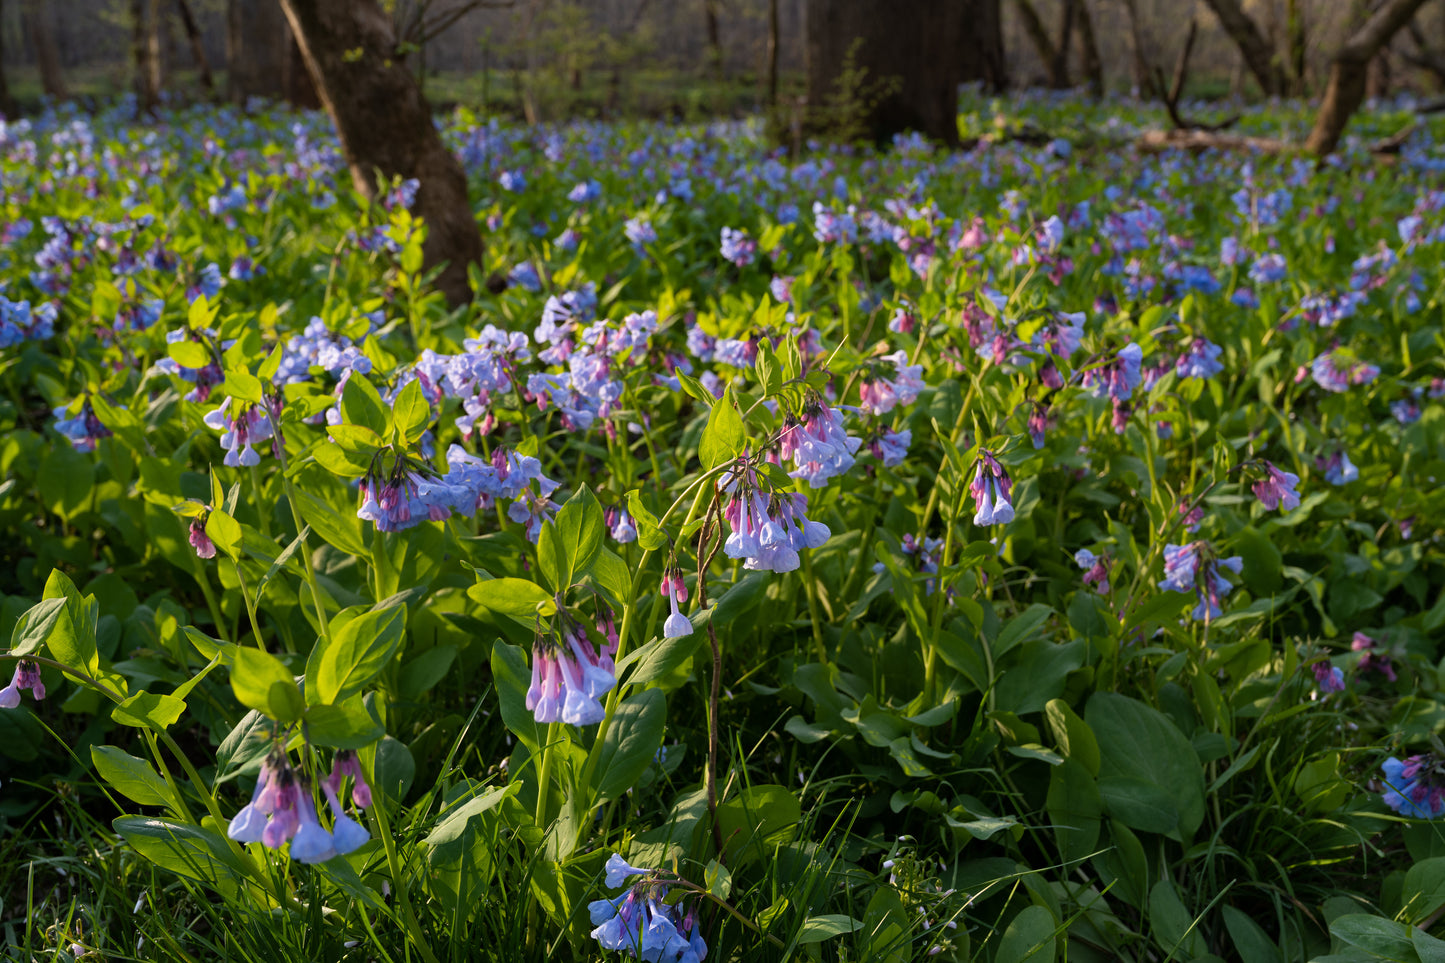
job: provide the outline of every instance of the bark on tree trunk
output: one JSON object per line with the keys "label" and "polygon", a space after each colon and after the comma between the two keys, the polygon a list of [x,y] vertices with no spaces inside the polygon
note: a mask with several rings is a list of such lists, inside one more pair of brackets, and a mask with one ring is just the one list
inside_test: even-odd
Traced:
{"label": "bark on tree trunk", "polygon": [[710,72],[718,79],[722,79],[724,75],[724,61],[720,35],[717,0],[704,0],[703,4],[705,17],[705,23],[708,51],[708,60]]}
{"label": "bark on tree trunk", "polygon": [[481,262],[482,242],[467,194],[466,178],[459,163],[444,146],[432,122],[431,111],[408,68],[394,55],[397,43],[390,20],[375,0],[280,0],[322,101],[336,126],[357,190],[369,199],[377,196],[377,178],[415,178],[420,182],[413,210],[428,226],[423,250],[425,267],[447,264],[435,283],[453,305],[471,300],[467,264]]}
{"label": "bark on tree trunk", "polygon": [[[7,121],[14,121],[18,116],[17,108],[9,89],[6,75],[4,69],[5,59],[3,47],[3,30],[0,30],[0,112]],[[3,12],[3,0],[0,0],[0,24],[4,23]]]}
{"label": "bark on tree trunk", "polygon": [[[998,0],[913,0],[907,17],[899,17],[896,0],[807,0],[805,11],[808,102],[813,123],[827,130],[836,119],[827,116],[828,106],[845,97],[873,140],[882,141],[903,130],[916,130],[951,145],[957,143],[957,87],[963,81],[982,80],[995,86],[1003,82],[1002,34]],[[866,71],[862,91],[839,91],[839,81],[852,53],[853,65]]]}
{"label": "bark on tree trunk", "polygon": [[1082,66],[1092,96],[1096,98],[1102,97],[1105,89],[1105,80],[1101,55],[1098,46],[1091,14],[1086,0],[1075,0],[1077,6]]}
{"label": "bark on tree trunk", "polygon": [[769,0],[768,13],[767,62],[767,104],[770,109],[776,109],[778,100],[778,66],[779,44],[779,0]]}
{"label": "bark on tree trunk", "polygon": [[1078,0],[1063,0],[1061,7],[1060,39],[1055,48],[1055,58],[1050,67],[1051,83],[1056,89],[1067,89],[1072,86],[1069,73],[1069,58],[1075,22]]}
{"label": "bark on tree trunk", "polygon": [[1269,42],[1252,19],[1246,14],[1237,0],[1204,0],[1216,15],[1225,31],[1237,46],[1246,65],[1257,80],[1266,96],[1282,95],[1286,89],[1284,74]]}
{"label": "bark on tree trunk", "polygon": [[227,100],[243,105],[251,97],[282,99],[288,96],[289,30],[277,0],[227,0]]}
{"label": "bark on tree trunk", "polygon": [[1326,88],[1314,126],[1306,142],[1306,149],[1320,156],[1327,155],[1336,149],[1349,119],[1365,98],[1370,61],[1415,14],[1424,4],[1426,0],[1388,0],[1339,48],[1331,62]]}
{"label": "bark on tree trunk", "polygon": [[1152,71],[1145,55],[1145,44],[1140,26],[1136,0],[1123,0],[1130,27],[1131,63],[1134,86],[1139,97],[1152,100],[1157,94]]}
{"label": "bark on tree trunk", "polygon": [[157,91],[152,85],[154,74],[150,62],[151,48],[146,16],[148,0],[131,0],[130,8],[131,22],[131,49],[134,72],[133,81],[139,112],[150,113],[154,111]]}
{"label": "bark on tree trunk", "polygon": [[58,54],[47,11],[37,0],[25,0],[22,9],[35,50],[44,93],[51,98],[62,100],[68,97]]}
{"label": "bark on tree trunk", "polygon": [[1036,9],[1030,0],[1015,0],[1024,29],[1044,66],[1049,86],[1056,86],[1057,76],[1054,71],[1058,58],[1051,39]]}
{"label": "bark on tree trunk", "polygon": [[1294,96],[1304,96],[1306,88],[1306,29],[1300,0],[1287,0],[1286,13],[1286,36],[1289,52],[1290,82],[1290,93]]}
{"label": "bark on tree trunk", "polygon": [[177,0],[181,19],[198,72],[201,86],[209,97],[215,93],[214,81],[200,32],[189,4],[187,0]]}
{"label": "bark on tree trunk", "polygon": [[148,109],[154,109],[159,100],[160,93],[163,88],[163,51],[161,39],[162,29],[162,16],[160,0],[148,0],[146,7],[146,44],[148,49],[147,64],[149,75],[146,84],[150,97]]}

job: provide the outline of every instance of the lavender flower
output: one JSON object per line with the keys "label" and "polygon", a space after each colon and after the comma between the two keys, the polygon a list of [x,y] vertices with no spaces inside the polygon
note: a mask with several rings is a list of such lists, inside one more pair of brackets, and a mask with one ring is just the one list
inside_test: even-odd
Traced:
{"label": "lavender flower", "polygon": [[1299,478],[1296,474],[1283,471],[1268,461],[1263,462],[1266,477],[1254,483],[1252,489],[1262,505],[1268,510],[1279,509],[1286,512],[1298,507],[1300,499],[1295,489],[1299,482]]}
{"label": "lavender flower", "polygon": [[1165,578],[1159,582],[1159,588],[1181,592],[1194,592],[1199,600],[1191,614],[1195,620],[1209,621],[1221,615],[1220,600],[1232,590],[1233,586],[1220,573],[1221,567],[1238,574],[1242,571],[1242,557],[1218,558],[1209,543],[1201,540],[1181,545],[1167,545],[1164,550],[1165,564]]}
{"label": "lavender flower", "polygon": [[1383,763],[1384,781],[1383,802],[1402,816],[1434,820],[1445,814],[1445,766],[1433,753],[1408,757],[1403,760],[1391,758]]}
{"label": "lavender flower", "polygon": [[46,691],[40,673],[38,665],[34,662],[26,659],[20,659],[17,663],[11,682],[0,691],[0,708],[17,708],[21,701],[21,692],[26,689],[30,690],[35,700],[40,701],[44,699]]}
{"label": "lavender flower", "polygon": [[980,453],[975,477],[969,487],[978,507],[973,522],[981,526],[1010,523],[1015,516],[1011,498],[1012,479],[990,450],[982,449]]}

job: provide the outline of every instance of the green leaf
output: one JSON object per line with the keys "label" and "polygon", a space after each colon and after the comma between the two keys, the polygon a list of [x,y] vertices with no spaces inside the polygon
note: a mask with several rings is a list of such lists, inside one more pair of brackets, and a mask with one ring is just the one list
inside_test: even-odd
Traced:
{"label": "green leaf", "polygon": [[509,578],[479,580],[467,590],[468,596],[492,612],[514,617],[530,626],[538,615],[547,618],[556,612],[556,604],[552,596],[541,587],[527,579]]}
{"label": "green leaf", "polygon": [[1043,624],[1055,613],[1048,605],[1032,604],[1022,613],[1013,618],[1002,628],[993,646],[993,658],[998,659],[1005,653],[1024,641],[1034,640]]}
{"label": "green leaf", "polygon": [[587,573],[601,548],[606,526],[602,508],[590,489],[583,485],[561,508],[554,519],[544,524],[539,538],[537,550],[539,567],[557,592],[563,592],[579,578]]}
{"label": "green leaf", "polygon": [[219,305],[213,306],[205,295],[201,294],[191,301],[188,310],[188,326],[191,330],[195,330],[210,327],[219,311]]}
{"label": "green leaf", "polygon": [[275,685],[295,687],[293,675],[278,658],[260,649],[245,647],[237,647],[234,653],[234,663],[231,669],[231,682],[233,691],[238,701],[249,708],[268,715],[272,709],[271,689]]}
{"label": "green leaf", "polygon": [[202,344],[192,341],[178,341],[167,345],[167,355],[182,367],[190,369],[202,369],[212,362],[212,357]]}
{"label": "green leaf", "polygon": [[862,922],[844,914],[828,914],[808,918],[800,929],[795,941],[800,945],[817,943],[854,932],[862,927]]}
{"label": "green leaf", "polygon": [[1234,906],[1225,905],[1222,909],[1222,915],[1231,939],[1241,959],[1255,963],[1282,963],[1283,958],[1276,944],[1270,939],[1261,926],[1245,913]]}
{"label": "green leaf", "polygon": [[1091,855],[1098,849],[1103,803],[1100,791],[1092,775],[1084,765],[1071,757],[1061,765],[1051,768],[1047,802],[1047,808],[1063,861],[1081,860]]}
{"label": "green leaf", "polygon": [[735,872],[754,859],[771,858],[774,850],[792,840],[801,817],[801,806],[796,797],[783,786],[762,784],[748,787],[735,797],[718,805],[717,816],[725,846],[726,861]]}
{"label": "green leaf", "polygon": [[293,487],[297,509],[305,521],[322,539],[343,552],[361,558],[369,558],[369,550],[363,541],[360,520],[353,513],[343,514],[319,497],[301,489]]}
{"label": "green leaf", "polygon": [[238,897],[243,889],[260,882],[254,878],[254,866],[216,832],[175,819],[122,816],[113,821],[112,826],[136,852],[163,869],[175,874],[207,885],[229,899]]}
{"label": "green leaf", "polygon": [[713,406],[699,445],[699,457],[703,467],[710,469],[734,459],[741,454],[745,446],[745,431],[742,419],[737,409],[729,386]]}
{"label": "green leaf", "polygon": [[137,728],[149,728],[160,733],[177,721],[186,708],[186,703],[173,695],[140,691],[113,708],[111,717],[116,723]]}
{"label": "green leaf", "polygon": [[1068,704],[1060,699],[1053,699],[1045,707],[1047,718],[1056,743],[1063,754],[1069,758],[1082,764],[1091,776],[1097,776],[1100,770],[1101,758],[1097,741],[1085,722],[1073,710]]}
{"label": "green leaf", "polygon": [[[12,632],[10,646],[10,655],[21,656],[37,652],[53,632],[67,632],[73,635],[74,631],[67,608],[67,601],[64,597],[44,599],[29,609],[18,618]],[[58,625],[64,619],[66,626]]]}
{"label": "green leaf", "polygon": [[229,514],[217,507],[210,513],[205,526],[205,531],[217,548],[234,561],[239,560],[243,533],[241,525]]}
{"label": "green leaf", "polygon": [[732,886],[732,879],[730,871],[715,859],[709,861],[704,874],[704,882],[707,892],[719,899],[726,900],[730,894]]}
{"label": "green leaf", "polygon": [[393,417],[396,429],[405,444],[410,445],[416,443],[424,433],[431,421],[432,410],[422,391],[420,379],[412,379],[398,394],[393,406]]}
{"label": "green leaf", "polygon": [[491,667],[504,723],[533,753],[537,752],[543,741],[543,730],[536,722],[532,712],[525,707],[526,693],[530,685],[530,670],[522,649],[499,640],[492,646]]}
{"label": "green leaf", "polygon": [[358,693],[391,663],[405,634],[406,610],[403,604],[376,611],[368,611],[340,624],[340,615],[332,623],[329,644],[323,640],[313,650],[307,665],[307,698],[311,704],[336,704]]}
{"label": "green leaf", "polygon": [[385,436],[388,430],[389,411],[382,401],[374,386],[362,375],[353,372],[348,378],[342,394],[341,410],[346,423],[368,427],[378,435]]}
{"label": "green leaf", "polygon": [[255,405],[261,405],[263,387],[259,379],[243,368],[227,369],[225,378],[220,388],[221,392],[237,400]]}
{"label": "green leaf", "polygon": [[1363,913],[1351,913],[1336,918],[1328,926],[1332,937],[1344,945],[1357,948],[1382,959],[1402,963],[1415,963],[1420,960],[1412,936],[1413,928],[1381,917]]}
{"label": "green leaf", "polygon": [[352,456],[344,459],[348,465],[355,461],[364,460],[369,464],[373,454],[385,445],[382,437],[366,425],[344,424],[327,426],[327,434],[344,455]]}
{"label": "green leaf", "polygon": [[1205,952],[1204,941],[1194,919],[1181,900],[1172,881],[1165,879],[1157,881],[1149,893],[1149,918],[1154,930],[1155,941],[1160,948],[1170,955],[1178,954],[1185,959],[1193,959]]}
{"label": "green leaf", "polygon": [[440,645],[426,650],[405,664],[399,673],[398,688],[403,699],[418,699],[445,678],[457,655],[457,647],[450,645]]}
{"label": "green leaf", "polygon": [[618,798],[634,785],[651,763],[661,743],[666,724],[666,697],[659,689],[644,689],[631,696],[620,704],[605,736],[598,761],[595,783],[596,799],[609,800]]}
{"label": "green leaf", "polygon": [[365,711],[354,706],[334,705],[313,705],[304,711],[304,724],[307,737],[313,743],[321,746],[339,749],[360,749],[385,736],[385,730]]}
{"label": "green leaf", "polygon": [[633,519],[638,538],[638,543],[644,550],[655,551],[665,546],[668,540],[658,520],[642,502],[639,491],[634,489],[627,494],[628,510]]}
{"label": "green leaf", "polygon": [[1057,953],[1057,944],[1055,935],[1058,925],[1052,913],[1047,907],[1032,904],[1019,913],[1007,926],[994,956],[995,963],[1053,963]]}
{"label": "green leaf", "polygon": [[[1130,820],[1115,810],[1115,806],[1127,806],[1131,818],[1142,818],[1150,824],[1135,826],[1146,831],[1165,832],[1175,839],[1189,839],[1205,817],[1203,769],[1191,744],[1168,717],[1141,702],[1116,693],[1098,692],[1089,699],[1084,717],[1098,742],[1101,756],[1100,789],[1110,813],[1129,825]],[[1161,801],[1167,801],[1177,814],[1178,826],[1173,830],[1161,829],[1164,819]]]}
{"label": "green leaf", "polygon": [[148,761],[131,755],[116,746],[91,746],[91,758],[98,774],[113,788],[129,799],[141,805],[154,806],[172,806],[170,788]]}

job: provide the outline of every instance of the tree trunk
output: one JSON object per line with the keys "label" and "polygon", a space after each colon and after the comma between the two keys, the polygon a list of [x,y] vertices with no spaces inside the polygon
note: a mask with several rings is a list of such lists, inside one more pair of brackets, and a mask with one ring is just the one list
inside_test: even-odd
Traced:
{"label": "tree trunk", "polygon": [[1136,0],[1124,0],[1130,31],[1131,61],[1134,87],[1138,97],[1152,100],[1156,95],[1153,73],[1144,52],[1146,48],[1140,26]]}
{"label": "tree trunk", "polygon": [[1286,11],[1286,37],[1289,55],[1288,60],[1290,72],[1290,92],[1293,96],[1302,97],[1306,91],[1306,29],[1300,0],[1287,0]]}
{"label": "tree trunk", "polygon": [[1051,85],[1056,89],[1069,89],[1072,85],[1069,73],[1069,56],[1072,43],[1078,0],[1063,0],[1061,7],[1060,39],[1055,48],[1055,61],[1050,65]]}
{"label": "tree trunk", "polygon": [[1314,126],[1306,142],[1306,149],[1320,156],[1327,155],[1336,149],[1348,121],[1365,97],[1370,61],[1415,14],[1427,0],[1388,0],[1340,47],[1331,61],[1326,88]]}
{"label": "tree trunk", "polygon": [[776,109],[778,100],[779,17],[779,0],[768,0],[767,73],[767,104],[770,109]]}
{"label": "tree trunk", "polygon": [[1058,60],[1056,51],[1041,18],[1030,0],[1015,0],[1024,29],[1042,62],[1047,75],[1047,81],[1050,86],[1056,86],[1055,66]]}
{"label": "tree trunk", "polygon": [[137,102],[137,110],[141,113],[151,113],[155,110],[157,90],[151,85],[155,75],[150,62],[152,52],[147,21],[147,9],[149,0],[131,0],[130,6],[131,26],[131,51],[134,71],[133,84]]}
{"label": "tree trunk", "polygon": [[1237,46],[1249,70],[1255,76],[1265,96],[1278,96],[1286,92],[1286,84],[1284,74],[1269,42],[1252,19],[1246,14],[1237,0],[1204,0],[1216,15],[1225,31]]}
{"label": "tree trunk", "polygon": [[[18,110],[9,89],[7,78],[4,68],[5,58],[3,47],[3,29],[0,29],[0,112],[8,122],[18,119]],[[3,7],[3,0],[0,0],[0,27],[4,24]]]}
{"label": "tree trunk", "polygon": [[227,0],[227,100],[243,105],[253,97],[283,100],[288,94],[289,30],[277,0]]}
{"label": "tree trunk", "polygon": [[46,95],[57,100],[65,99],[69,96],[64,81],[57,48],[51,28],[48,12],[38,0],[25,0],[22,9],[36,54],[43,90]]}
{"label": "tree trunk", "polygon": [[703,0],[706,33],[708,52],[708,63],[711,74],[717,79],[721,80],[724,75],[724,59],[720,36],[720,31],[717,4],[717,0]]}
{"label": "tree trunk", "polygon": [[1092,97],[1099,98],[1103,96],[1105,89],[1105,80],[1101,55],[1094,30],[1093,19],[1086,0],[1075,0],[1077,7],[1082,66]]}
{"label": "tree trunk", "polygon": [[201,35],[189,4],[188,0],[177,0],[180,16],[198,72],[201,85],[208,97],[214,95],[215,85]]}
{"label": "tree trunk", "polygon": [[[808,99],[812,123],[836,134],[842,113],[856,119],[864,129],[847,133],[865,135],[881,142],[904,130],[916,130],[950,145],[957,144],[957,87],[961,82],[978,79],[997,86],[1003,75],[1002,36],[997,0],[913,0],[907,17],[900,17],[895,0],[808,0],[805,7]],[[849,64],[864,71],[861,89],[847,90],[841,82]]]}
{"label": "tree trunk", "polygon": [[160,92],[163,88],[163,74],[162,21],[161,0],[148,0],[146,7],[146,28],[147,65],[150,74],[145,84],[150,96],[148,108],[153,110],[159,101]]}
{"label": "tree trunk", "polygon": [[397,43],[391,22],[375,0],[280,0],[320,97],[335,125],[357,190],[371,200],[378,192],[377,174],[385,181],[394,177],[415,178],[420,182],[413,210],[426,224],[427,234],[423,249],[425,267],[446,264],[436,284],[453,305],[471,300],[467,266],[481,260],[482,242],[467,194],[466,178],[459,163],[444,146],[432,121],[431,110],[405,65],[395,54]]}

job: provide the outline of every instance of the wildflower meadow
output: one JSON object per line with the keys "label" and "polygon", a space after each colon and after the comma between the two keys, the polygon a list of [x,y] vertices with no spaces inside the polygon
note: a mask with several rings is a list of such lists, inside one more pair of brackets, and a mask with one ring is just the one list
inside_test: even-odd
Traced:
{"label": "wildflower meadow", "polygon": [[[1438,119],[1384,161],[1363,144],[1400,126],[1396,106],[1374,104],[1333,157],[1133,148],[1160,112],[1123,99],[965,95],[959,123],[979,136],[1024,117],[1057,137],[975,140],[953,153],[908,135],[880,148],[814,143],[784,154],[755,123],[515,125],[460,109],[437,120],[463,170],[486,245],[471,303],[453,308],[428,283],[411,181],[361,201],[324,113],[166,105],[141,123],[126,99],[92,113],[62,106],[0,128],[0,666],[0,880],[0,946],[15,960],[698,961],[1433,961],[1445,959],[1445,494],[1445,194]],[[1283,101],[1246,110],[1245,131],[1299,133],[1308,115]]]}

